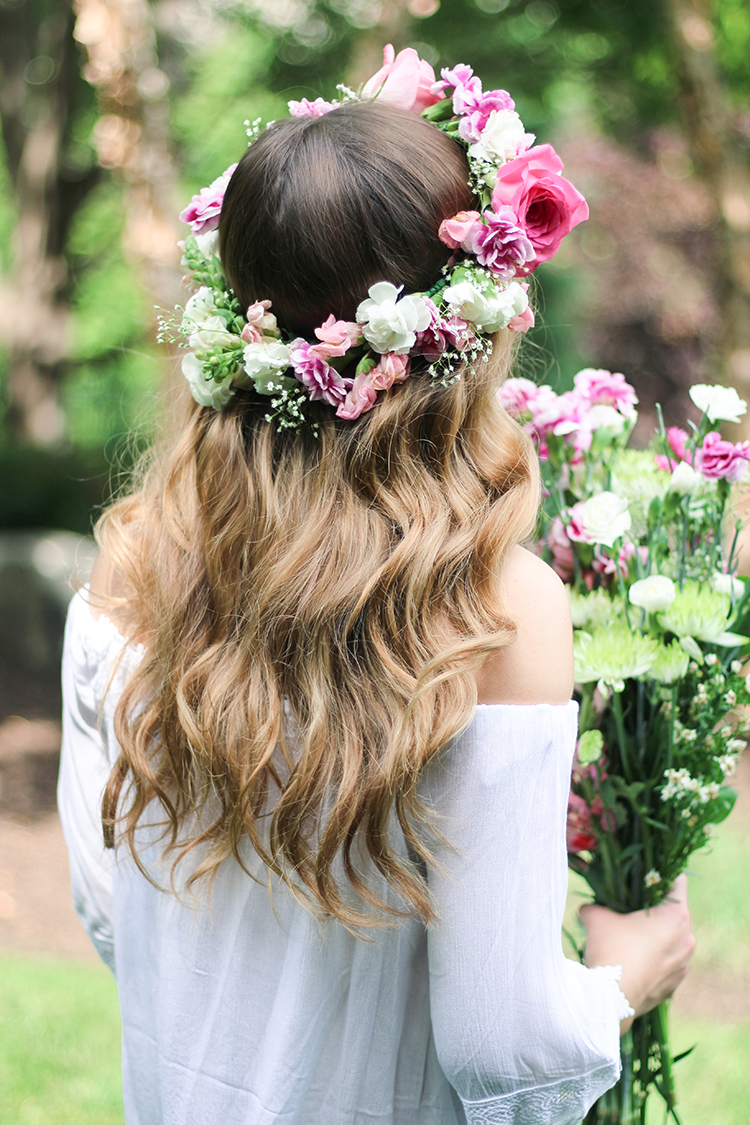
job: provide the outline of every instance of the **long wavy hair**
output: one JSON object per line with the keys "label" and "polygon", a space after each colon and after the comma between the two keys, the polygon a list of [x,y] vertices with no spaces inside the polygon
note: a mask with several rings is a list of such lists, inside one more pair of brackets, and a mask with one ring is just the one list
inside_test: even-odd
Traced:
{"label": "long wavy hair", "polygon": [[[314,909],[353,927],[384,924],[395,915],[416,912],[429,923],[434,909],[415,858],[429,859],[429,818],[417,795],[422,768],[469,722],[477,701],[473,671],[489,654],[512,641],[516,630],[498,582],[504,558],[533,527],[538,501],[536,462],[528,438],[497,404],[496,390],[512,359],[511,331],[498,333],[490,360],[469,364],[451,386],[436,385],[419,366],[355,422],[341,421],[326,404],[317,404],[319,430],[279,431],[265,419],[266,403],[252,391],[240,391],[221,413],[191,402],[180,437],[152,458],[138,489],[112,506],[98,523],[99,542],[127,581],[131,634],[145,641],[145,654],[117,701],[114,724],[121,752],[103,796],[104,837],[112,844],[116,828],[137,859],[137,826],[147,809],[161,808],[165,849],[175,865],[193,853],[188,886],[233,856],[247,869],[247,844]],[[351,103],[319,119],[285,119],[265,131],[241,161],[226,193],[220,228],[222,264],[242,304],[269,297],[283,327],[307,332],[330,312],[349,319],[372,282],[385,279],[414,292],[435,282],[448,252],[436,235],[440,221],[471,203],[466,160],[460,146],[418,117],[375,103]],[[396,889],[396,906],[372,887],[374,869]],[[397,820],[412,858],[392,839]]]}

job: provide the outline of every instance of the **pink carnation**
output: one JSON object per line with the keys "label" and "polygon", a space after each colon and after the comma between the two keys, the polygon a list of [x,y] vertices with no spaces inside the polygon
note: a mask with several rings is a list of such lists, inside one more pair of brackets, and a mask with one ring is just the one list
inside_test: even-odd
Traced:
{"label": "pink carnation", "polygon": [[532,404],[532,422],[533,430],[540,439],[551,435],[564,436],[577,430],[588,404],[574,391],[569,391],[559,395],[547,387],[540,387],[537,395]]}
{"label": "pink carnation", "polygon": [[529,379],[518,377],[506,379],[498,389],[497,396],[499,403],[512,417],[517,419],[524,414],[531,412],[531,405],[538,392],[538,386]]}
{"label": "pink carnation", "polygon": [[[594,573],[608,577],[616,575],[618,571],[623,578],[628,578],[630,571],[630,564],[636,553],[636,546],[630,542],[625,542],[620,549],[617,561],[601,548],[597,548],[592,563],[592,569]],[[644,567],[648,564],[649,554],[647,547],[639,546],[637,550]]]}
{"label": "pink carnation", "polygon": [[630,417],[638,400],[634,388],[626,382],[624,375],[598,369],[584,369],[574,377],[574,386],[581,396],[587,400],[589,405],[607,405],[617,408],[623,416]]}
{"label": "pink carnation", "polygon": [[463,351],[473,337],[472,327],[462,318],[454,314],[448,318],[442,318],[432,299],[425,298],[425,302],[430,312],[431,320],[427,329],[417,334],[415,348],[422,353],[429,362],[435,362],[449,348]]}
{"label": "pink carnation", "polygon": [[347,420],[355,420],[362,414],[371,410],[377,399],[377,391],[372,384],[372,370],[370,372],[356,376],[351,388],[348,392],[344,401],[339,404],[336,413],[337,417]]}
{"label": "pink carnation", "polygon": [[750,442],[746,441],[735,444],[722,439],[718,432],[710,432],[705,436],[702,448],[697,451],[695,457],[695,468],[707,479],[713,480],[724,479],[734,483],[743,479],[747,471],[747,464],[750,459]]}
{"label": "pink carnation", "polygon": [[567,849],[569,853],[576,853],[593,850],[597,843],[597,838],[592,828],[591,821],[592,811],[582,797],[578,796],[571,791],[569,794],[566,833]]}
{"label": "pink carnation", "polygon": [[328,102],[321,98],[317,98],[312,102],[305,98],[298,101],[292,100],[288,102],[289,111],[291,116],[298,117],[305,117],[318,118],[323,116],[337,107],[339,103],[332,102]]}
{"label": "pink carnation", "polygon": [[432,67],[424,60],[420,60],[416,50],[408,47],[395,55],[393,46],[389,44],[384,47],[384,63],[382,68],[364,84],[361,94],[363,100],[377,97],[384,101],[420,115],[423,110],[441,99],[441,94],[434,92],[435,76]]}
{"label": "pink carnation", "polygon": [[316,354],[314,347],[302,339],[297,339],[291,346],[291,363],[297,378],[306,388],[312,401],[323,399],[331,405],[337,406],[342,403],[351,385],[351,380],[344,380],[337,371],[327,363],[325,359]]}
{"label": "pink carnation", "polygon": [[563,581],[569,581],[574,576],[574,569],[573,550],[563,523],[559,517],[555,517],[550,524],[547,535],[547,542],[552,552],[552,567]]}
{"label": "pink carnation", "polygon": [[588,208],[585,200],[573,185],[559,174],[564,166],[551,145],[542,145],[524,152],[500,167],[492,197],[493,210],[498,213],[506,205],[515,213],[519,226],[523,227],[536,256],[524,266],[524,272],[531,272],[557,252],[562,240],[574,226],[588,218]]}
{"label": "pink carnation", "polygon": [[457,109],[456,104],[456,95],[454,95],[454,108],[461,116],[458,128],[459,135],[468,145],[480,140],[483,131],[492,112],[499,110],[513,110],[516,105],[506,90],[495,90],[483,93],[480,88],[466,89],[461,99],[462,109]]}
{"label": "pink carnation", "polygon": [[687,459],[687,453],[686,444],[689,437],[687,432],[678,427],[668,427],[666,434],[668,447],[670,452],[668,456],[659,454],[655,456],[655,461],[658,468],[672,472],[678,463]]}
{"label": "pink carnation", "polygon": [[190,204],[179,214],[180,221],[190,224],[193,235],[209,232],[217,228],[226,189],[230,179],[237,166],[236,162],[229,167],[223,175],[219,177],[208,186],[192,197]]}
{"label": "pink carnation", "polygon": [[568,521],[565,528],[568,538],[573,541],[588,543],[593,542],[592,538],[585,529],[583,515],[584,501],[579,501],[568,510]]}
{"label": "pink carnation", "polygon": [[508,207],[502,207],[499,212],[485,211],[484,221],[473,235],[477,249],[471,252],[475,253],[479,264],[484,266],[497,277],[505,279],[513,278],[518,274],[526,272],[522,267],[534,259],[534,248],[523,230],[518,224],[514,212]]}

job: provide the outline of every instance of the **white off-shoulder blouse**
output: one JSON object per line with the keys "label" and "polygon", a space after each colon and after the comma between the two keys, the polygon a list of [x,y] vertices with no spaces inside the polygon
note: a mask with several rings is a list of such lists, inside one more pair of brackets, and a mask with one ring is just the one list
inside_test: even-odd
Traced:
{"label": "white off-shoulder blouse", "polygon": [[[64,714],[59,809],[69,850],[75,906],[101,957],[116,975],[122,1012],[124,1101],[127,1125],[576,1125],[590,1105],[619,1075],[619,1022],[629,1011],[611,969],[591,970],[563,957],[560,934],[566,891],[565,818],[577,716],[576,705],[480,705],[469,727],[428,768],[421,781],[421,797],[435,812],[449,845],[439,847],[428,880],[439,910],[439,922],[427,928],[414,918],[357,939],[335,921],[319,922],[276,882],[270,897],[264,867],[250,850],[247,859],[257,883],[232,860],[221,864],[209,901],[159,890],[141,875],[124,848],[115,855],[103,849],[100,815],[102,789],[117,753],[111,720],[122,678],[140,653],[130,649],[105,696],[110,670],[124,642],[109,620],[92,618],[83,592],[70,603],[63,662]],[[158,883],[167,885],[168,871],[144,827],[141,856]]]}

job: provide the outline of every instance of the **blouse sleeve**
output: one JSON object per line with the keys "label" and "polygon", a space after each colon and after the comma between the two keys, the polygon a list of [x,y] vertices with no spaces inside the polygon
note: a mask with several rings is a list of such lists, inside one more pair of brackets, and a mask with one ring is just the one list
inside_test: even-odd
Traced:
{"label": "blouse sleeve", "polygon": [[431,1011],[436,1047],[441,1066],[460,1097],[469,1125],[543,1124],[578,1125],[595,1099],[615,1082],[620,1074],[619,1021],[631,1012],[616,983],[618,970],[591,970],[564,957],[560,932],[567,887],[565,828],[571,762],[576,736],[577,706],[571,705],[480,706],[472,725],[438,760],[424,780],[422,794],[446,842],[432,849],[436,860],[428,875],[440,918],[428,935]]}
{"label": "blouse sleeve", "polygon": [[62,662],[63,713],[61,758],[58,785],[58,809],[68,850],[74,906],[100,957],[114,974],[114,944],[112,922],[112,875],[113,853],[104,849],[101,815],[102,796],[110,771],[100,708],[112,661],[124,642],[107,619],[93,620],[83,593],[74,596],[68,613]]}

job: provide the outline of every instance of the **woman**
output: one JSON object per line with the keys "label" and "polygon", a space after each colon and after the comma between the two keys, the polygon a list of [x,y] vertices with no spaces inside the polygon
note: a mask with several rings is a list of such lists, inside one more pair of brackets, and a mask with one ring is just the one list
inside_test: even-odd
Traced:
{"label": "woman", "polygon": [[[191,349],[183,364],[195,398],[181,431],[148,468],[141,488],[106,512],[99,529],[102,552],[88,595],[74,599],[66,637],[64,749],[59,795],[78,910],[102,956],[116,973],[122,1010],[125,1105],[128,1124],[247,1123],[455,1125],[459,1122],[575,1123],[618,1075],[620,1028],[672,992],[685,973],[692,946],[683,886],[648,916],[585,908],[588,968],[563,958],[559,938],[566,883],[565,810],[576,731],[571,634],[566,595],[554,573],[519,545],[533,528],[539,489],[531,443],[497,405],[496,390],[510,363],[514,334],[530,321],[523,277],[549,256],[529,205],[525,222],[497,196],[482,221],[468,180],[490,113],[473,140],[380,99],[314,106],[263,131],[232,174],[222,205],[219,240],[226,290],[204,219],[217,200],[198,196],[185,258],[203,286],[185,310]],[[489,104],[466,67],[428,90],[421,64],[413,68],[418,109],[444,123],[457,102]],[[536,169],[522,141],[496,182]],[[582,208],[571,185],[552,189],[567,196],[569,226]],[[493,112],[515,114],[507,94],[494,90]],[[373,91],[383,93],[401,53]]]}

